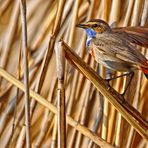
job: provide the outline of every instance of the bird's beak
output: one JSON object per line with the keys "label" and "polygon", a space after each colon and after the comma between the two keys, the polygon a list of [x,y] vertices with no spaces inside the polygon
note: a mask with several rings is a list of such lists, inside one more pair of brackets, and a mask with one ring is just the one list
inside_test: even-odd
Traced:
{"label": "bird's beak", "polygon": [[77,24],[76,27],[82,28],[86,29],[84,28],[88,28],[88,25],[86,24],[84,24],[80,23],[82,24]]}

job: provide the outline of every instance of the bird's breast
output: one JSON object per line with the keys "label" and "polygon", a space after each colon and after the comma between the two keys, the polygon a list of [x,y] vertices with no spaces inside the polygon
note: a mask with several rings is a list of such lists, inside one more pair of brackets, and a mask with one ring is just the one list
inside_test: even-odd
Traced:
{"label": "bird's breast", "polygon": [[95,53],[93,47],[91,45],[91,40],[93,39],[89,38],[88,38],[86,43],[88,52],[92,55],[93,58],[95,58]]}
{"label": "bird's breast", "polygon": [[95,60],[95,55],[94,50],[92,47],[90,50],[90,53]]}

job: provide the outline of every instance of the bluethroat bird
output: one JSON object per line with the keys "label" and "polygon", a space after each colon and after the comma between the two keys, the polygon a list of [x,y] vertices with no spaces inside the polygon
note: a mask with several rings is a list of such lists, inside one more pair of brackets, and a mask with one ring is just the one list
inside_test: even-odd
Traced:
{"label": "bluethroat bird", "polygon": [[[98,19],[94,19],[84,23],[79,24],[76,26],[82,28],[86,31],[87,37],[86,46],[88,51],[97,62],[101,64],[110,69],[115,70],[113,71],[127,72],[127,73],[120,76],[131,75],[131,79],[130,79],[128,84],[130,84],[132,78],[134,73],[133,71],[138,69],[142,71],[145,75],[148,80],[148,61],[145,56],[141,54],[141,53],[133,44],[133,43],[138,44],[142,46],[148,47],[148,38],[145,38],[148,37],[143,33],[146,33],[139,27],[138,33],[133,33],[132,29],[126,30],[125,28],[125,30],[121,28],[117,29],[111,29],[111,28],[105,21]],[[141,38],[142,34],[143,36],[145,35],[145,37]],[[126,88],[123,94],[126,92],[127,88]]]}

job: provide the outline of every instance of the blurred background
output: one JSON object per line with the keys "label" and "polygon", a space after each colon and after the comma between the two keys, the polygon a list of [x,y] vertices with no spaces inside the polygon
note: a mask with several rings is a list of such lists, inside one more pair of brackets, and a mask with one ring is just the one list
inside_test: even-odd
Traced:
{"label": "blurred background", "polygon": [[[80,57],[104,78],[108,76],[105,74],[110,72],[95,62],[87,52],[85,45],[86,39],[85,32],[81,29],[75,27],[77,23],[88,21],[93,18],[102,19],[109,23],[113,27],[142,26],[148,26],[148,0],[27,0],[26,4],[27,10],[28,53],[29,73],[29,80],[30,88],[38,93],[54,105],[57,106],[57,98],[56,94],[57,88],[56,60],[54,48],[50,48],[49,44],[52,34],[54,34],[55,42],[62,38]],[[65,83],[66,109],[66,114],[72,117],[73,119],[89,129],[108,143],[113,146],[120,147],[144,148],[148,147],[148,142],[143,138],[128,124],[108,101],[106,98],[101,95],[91,83],[70,64],[66,61]],[[24,70],[23,62],[21,24],[20,0],[0,0],[0,66],[16,78],[23,82]],[[9,147],[13,148],[14,147],[20,148],[25,146],[24,115],[24,93],[11,84],[11,83],[0,77],[0,147],[5,148]],[[39,147],[44,148],[53,147],[57,147],[57,120],[55,114],[37,102],[32,97],[31,100],[30,112],[31,118],[31,131],[32,147]],[[135,107],[143,116],[146,119],[148,119],[147,113],[148,105],[148,82],[141,72],[136,72],[134,79],[126,96],[128,103]],[[72,126],[67,125],[67,130],[66,134],[67,140],[67,147],[83,148],[88,147],[99,147],[88,138],[88,135],[83,135]],[[112,85],[120,94],[124,89],[124,84],[126,80],[122,78],[112,81]],[[48,50],[48,63],[44,75],[41,75],[45,57]],[[57,25],[56,19],[58,7],[62,7],[61,19],[59,20]],[[148,49],[137,47],[148,59]]]}

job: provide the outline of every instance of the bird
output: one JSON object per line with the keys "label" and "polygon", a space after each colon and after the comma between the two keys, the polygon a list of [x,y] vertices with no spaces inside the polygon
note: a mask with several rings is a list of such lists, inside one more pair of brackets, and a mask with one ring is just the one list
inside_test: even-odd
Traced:
{"label": "bird", "polygon": [[[143,46],[148,47],[148,40],[147,35],[144,34],[144,30],[143,32],[141,28],[141,31],[139,26],[139,31],[142,35],[138,34],[134,34],[132,29],[127,29],[127,30],[122,28],[116,29],[112,29],[107,22],[104,21],[100,19],[93,19],[84,23],[77,24],[76,26],[85,30],[87,37],[86,43],[86,47],[88,51],[96,61],[106,67],[114,71],[125,72],[127,72],[126,73],[120,76],[112,78],[114,79],[123,76],[131,75],[131,78],[128,84],[129,85],[133,77],[135,69],[136,70],[140,70],[143,72],[147,79],[148,79],[148,61],[144,55],[138,50],[134,44],[145,45]],[[140,38],[143,35],[146,37],[144,39]],[[128,87],[127,85],[127,87],[123,93],[124,95],[126,91]]]}

